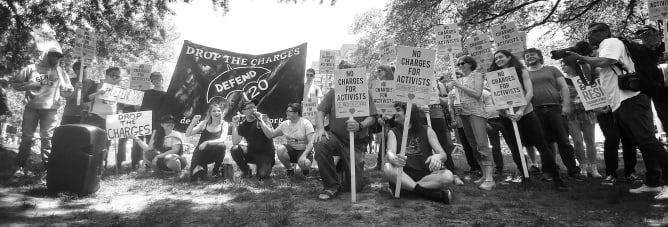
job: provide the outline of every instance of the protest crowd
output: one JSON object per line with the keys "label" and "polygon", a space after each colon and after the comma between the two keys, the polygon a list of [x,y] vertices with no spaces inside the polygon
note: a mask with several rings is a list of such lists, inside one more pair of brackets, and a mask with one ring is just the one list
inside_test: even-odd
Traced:
{"label": "protest crowd", "polygon": [[[215,90],[189,86],[184,79],[173,79],[166,90],[161,72],[146,73],[151,88],[135,89],[119,86],[122,68],[108,67],[101,82],[89,79],[85,62],[77,61],[67,70],[61,64],[64,55],[59,46],[40,49],[42,54],[31,64],[10,77],[2,88],[26,92],[15,176],[27,174],[26,163],[38,131],[42,160],[47,167],[55,145],[54,132],[65,125],[90,125],[104,130],[108,139],[99,142],[105,145],[104,166],[109,152],[115,156],[117,170],[129,159],[132,171],[147,170],[165,176],[185,174],[193,181],[214,177],[229,177],[235,175],[230,163],[224,163],[226,155],[232,158],[241,179],[271,180],[273,168],[279,160],[289,177],[317,175],[323,186],[317,199],[329,200],[344,192],[356,193],[365,189],[365,171],[380,171],[387,177],[388,193],[395,197],[410,195],[448,204],[453,196],[450,188],[475,183],[480,190],[494,190],[500,183],[520,183],[530,180],[551,181],[555,190],[567,193],[569,185],[593,179],[611,187],[621,180],[632,182],[634,186],[627,190],[634,194],[652,193],[656,200],[668,200],[668,152],[665,145],[656,137],[651,102],[662,125],[668,125],[668,92],[659,65],[666,62],[659,29],[649,24],[635,31],[642,44],[615,36],[606,23],[591,23],[587,30],[587,43],[548,54],[536,48],[504,49],[498,44],[495,51],[475,51],[473,47],[465,54],[393,45],[387,61],[370,72],[343,61],[335,65],[326,53],[322,54],[319,74],[328,75],[332,85],[314,83],[317,70],[301,68],[301,75],[290,75],[305,83],[295,85],[296,95],[274,92],[256,96],[253,89],[222,95],[218,94],[249,80],[256,80],[255,90],[275,91],[266,87],[287,87],[277,75],[281,68],[271,72],[249,71],[239,68],[217,74],[213,62],[235,58],[195,58],[202,61],[183,75],[195,78],[210,78]],[[435,78],[435,54],[447,54],[453,69],[445,76]],[[604,169],[599,169],[594,138],[596,123],[604,134]],[[298,47],[261,62],[274,64],[303,54]],[[286,100],[278,107],[282,122],[274,121],[277,115],[269,111],[267,97],[279,99],[284,95]],[[517,169],[505,169],[501,145],[502,136]],[[637,150],[642,154],[646,169],[643,176],[635,172]],[[625,176],[617,176],[619,142],[623,152]],[[455,166],[452,154],[462,151],[469,167]],[[175,109],[174,97],[196,97],[194,102]],[[378,154],[376,167],[365,169],[364,156]],[[191,152],[186,150],[186,138],[200,137]],[[464,44],[467,48],[490,44],[468,39]],[[561,65],[548,65],[545,60],[549,57],[560,60]],[[557,152],[566,169],[562,170],[557,162]],[[0,112],[6,112],[6,100],[2,101]],[[131,140],[132,144],[129,154],[125,145]],[[57,112],[61,108],[65,111],[59,120]],[[182,54],[197,48],[188,46]],[[236,65],[243,65],[246,59],[238,60]],[[190,161],[184,155],[193,152]]]}

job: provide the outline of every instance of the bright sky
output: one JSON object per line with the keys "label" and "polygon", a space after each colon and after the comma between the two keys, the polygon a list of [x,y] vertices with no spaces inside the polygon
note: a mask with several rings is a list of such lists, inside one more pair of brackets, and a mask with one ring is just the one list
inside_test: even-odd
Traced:
{"label": "bright sky", "polygon": [[335,7],[330,5],[328,0],[321,4],[316,0],[296,1],[299,3],[279,3],[275,0],[231,0],[229,13],[223,17],[222,12],[213,11],[211,1],[194,1],[190,4],[182,3],[176,4],[172,7],[176,14],[175,19],[177,30],[181,35],[178,45],[174,47],[179,54],[184,40],[220,49],[249,54],[262,54],[280,50],[308,42],[307,67],[310,67],[312,61],[318,60],[320,50],[331,49],[339,49],[342,44],[352,44],[356,43],[356,38],[349,34],[349,28],[353,22],[355,14],[361,14],[369,9],[376,8],[381,9],[386,5],[386,0],[337,0]]}

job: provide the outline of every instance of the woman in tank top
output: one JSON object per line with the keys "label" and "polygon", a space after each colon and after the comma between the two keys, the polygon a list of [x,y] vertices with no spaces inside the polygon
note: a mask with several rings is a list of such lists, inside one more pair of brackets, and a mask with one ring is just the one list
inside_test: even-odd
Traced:
{"label": "woman in tank top", "polygon": [[215,163],[212,172],[212,176],[218,176],[220,173],[220,168],[225,156],[226,148],[224,142],[228,132],[229,125],[223,119],[228,110],[228,103],[224,100],[220,102],[212,102],[207,110],[205,119],[200,122],[201,116],[196,114],[186,131],[186,136],[193,136],[194,134],[201,133],[199,141],[196,147],[191,160],[191,180],[195,180],[206,177],[209,163]]}

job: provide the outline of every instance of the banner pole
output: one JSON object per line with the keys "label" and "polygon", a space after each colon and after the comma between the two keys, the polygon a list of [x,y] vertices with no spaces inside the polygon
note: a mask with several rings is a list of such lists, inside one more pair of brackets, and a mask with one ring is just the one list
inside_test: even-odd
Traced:
{"label": "banner pole", "polygon": [[[351,185],[351,202],[354,203],[356,202],[356,173],[355,169],[356,169],[355,155],[354,136],[354,132],[349,131],[349,143],[350,161],[350,165]],[[349,120],[354,120],[354,119],[351,112],[351,115],[349,116]]]}
{"label": "banner pole", "polygon": [[[524,149],[523,148],[519,132],[517,123],[516,121],[512,121],[513,129],[516,136],[516,141],[515,141],[517,144],[518,150],[522,164],[523,174],[525,178],[529,178],[528,170],[527,169],[526,162],[524,154],[524,152],[520,152]],[[514,111],[512,107],[509,110],[510,114],[514,114]]]}
{"label": "banner pole", "polygon": [[[407,102],[407,104],[404,122],[403,130],[403,134],[401,140],[401,150],[400,155],[405,155],[406,149],[406,148],[408,129],[410,125],[410,120],[412,109],[413,103],[411,102]],[[395,194],[395,198],[400,198],[401,186],[401,181],[403,173],[403,167],[398,167],[397,170],[396,186],[394,196]]]}

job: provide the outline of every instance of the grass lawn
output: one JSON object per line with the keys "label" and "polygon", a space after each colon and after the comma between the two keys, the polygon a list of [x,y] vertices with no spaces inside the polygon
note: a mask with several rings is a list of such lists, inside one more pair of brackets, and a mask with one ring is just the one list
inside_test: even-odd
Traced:
{"label": "grass lawn", "polygon": [[[310,178],[296,177],[287,177],[283,167],[277,163],[273,170],[273,181],[260,183],[256,180],[240,180],[238,169],[234,182],[224,181],[218,178],[192,183],[186,176],[159,176],[143,171],[118,174],[113,173],[113,159],[103,177],[100,190],[95,194],[80,198],[73,194],[62,193],[54,197],[47,196],[46,185],[39,183],[38,177],[2,180],[0,186],[0,225],[57,226],[346,226],[595,226],[655,226],[668,225],[668,202],[658,202],[653,200],[651,195],[630,195],[627,189],[635,186],[620,180],[615,187],[602,186],[599,179],[590,178],[585,182],[577,182],[567,178],[568,192],[558,192],[552,189],[552,183],[536,180],[521,184],[498,184],[504,176],[497,176],[497,187],[492,191],[482,191],[468,181],[465,186],[450,186],[454,197],[451,206],[415,198],[392,199],[385,191],[388,182],[378,171],[368,170],[364,173],[369,183],[358,195],[357,203],[351,205],[349,193],[344,193],[330,201],[317,201],[317,194],[322,188],[317,171],[313,171]],[[456,153],[454,157],[456,165],[463,170],[468,168],[463,154]],[[506,171],[510,172],[516,169],[509,154],[505,154]],[[367,154],[366,163],[370,166],[375,164],[375,154]],[[637,170],[645,169],[639,158]]]}

